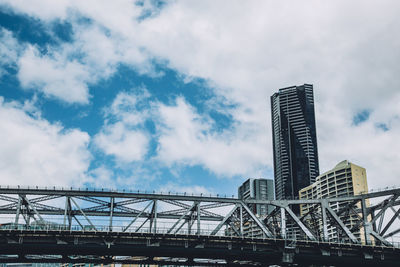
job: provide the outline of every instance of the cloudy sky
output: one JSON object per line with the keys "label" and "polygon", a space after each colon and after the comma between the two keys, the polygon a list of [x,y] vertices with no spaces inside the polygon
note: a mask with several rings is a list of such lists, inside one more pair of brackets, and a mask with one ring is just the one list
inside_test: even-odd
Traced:
{"label": "cloudy sky", "polygon": [[272,145],[269,97],[280,88],[307,83],[314,84],[320,172],[328,171],[344,158],[366,168],[370,189],[400,185],[400,30],[399,1],[189,1],[184,1],[16,0],[0,0],[0,185],[40,185],[105,187],[147,190],[221,194],[236,194],[237,187],[248,177],[272,177]]}

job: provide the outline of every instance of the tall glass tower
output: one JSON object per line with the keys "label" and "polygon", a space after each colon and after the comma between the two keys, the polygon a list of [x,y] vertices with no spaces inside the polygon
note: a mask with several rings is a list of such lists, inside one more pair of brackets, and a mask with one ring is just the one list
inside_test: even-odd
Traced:
{"label": "tall glass tower", "polygon": [[275,189],[276,199],[291,199],[298,198],[298,194],[299,190],[315,182],[315,178],[319,175],[319,170],[315,118],[313,92],[313,85],[309,84],[305,84],[300,86],[295,86],[279,89],[279,91],[271,96],[273,143],[274,165]]}

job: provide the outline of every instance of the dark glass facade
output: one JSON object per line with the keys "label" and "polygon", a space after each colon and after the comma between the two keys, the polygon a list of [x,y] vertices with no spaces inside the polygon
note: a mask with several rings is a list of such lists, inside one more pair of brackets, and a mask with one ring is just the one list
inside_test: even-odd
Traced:
{"label": "dark glass facade", "polygon": [[313,85],[307,84],[299,86],[295,86],[279,89],[280,91],[271,96],[272,126],[274,162],[275,193],[276,199],[291,199],[298,198],[298,191],[314,182],[319,173],[318,154],[316,133],[313,89]]}
{"label": "dark glass facade", "polygon": [[[244,199],[244,200],[248,199],[263,200],[274,200],[274,188],[272,179],[265,179],[261,178],[257,179],[250,178],[243,183],[238,189],[238,195],[239,199]],[[259,204],[249,204],[249,208],[256,214],[260,216],[268,214],[272,211],[272,207],[270,206]]]}

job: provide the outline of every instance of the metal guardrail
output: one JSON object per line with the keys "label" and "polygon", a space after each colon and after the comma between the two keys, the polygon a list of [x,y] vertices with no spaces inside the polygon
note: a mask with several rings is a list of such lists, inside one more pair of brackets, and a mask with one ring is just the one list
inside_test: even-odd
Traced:
{"label": "metal guardrail", "polygon": [[[212,235],[212,230],[201,230],[199,234],[195,231],[189,231],[185,229],[181,229],[177,232],[173,234],[168,232],[170,228],[162,227],[157,228],[156,232],[150,232],[148,227],[143,227],[139,229],[137,227],[131,227],[127,229],[123,226],[112,226],[112,227],[100,225],[94,227],[88,225],[83,228],[78,225],[71,226],[70,229],[63,225],[45,224],[47,225],[28,225],[22,224],[16,225],[11,223],[4,225],[0,225],[0,233],[3,231],[7,232],[16,231],[30,231],[37,232],[35,231],[58,232],[81,233],[120,233],[124,232],[127,233],[150,234],[156,234],[167,235],[165,234],[191,236],[195,237],[204,236],[211,237],[209,236],[227,237],[261,241],[263,240],[267,241],[275,241],[290,242],[291,244],[299,242],[306,243],[323,244],[342,245],[368,247],[377,247],[376,245],[360,244],[356,244],[343,240],[328,241],[318,240],[313,241],[308,239],[293,239],[271,238],[257,236],[253,237],[249,236],[240,237],[235,235],[227,235],[222,232]],[[400,248],[400,242],[394,241],[393,240],[389,243],[395,248]],[[381,246],[387,248],[387,247],[388,246]]]}
{"label": "metal guardrail", "polygon": [[123,190],[109,188],[105,188],[77,187],[78,188],[72,187],[46,186],[19,186],[21,185],[14,186],[6,185],[8,186],[0,185],[0,189],[31,190],[29,189],[37,190],[41,190],[64,191],[66,190],[82,192],[88,191],[93,192],[118,193],[124,193],[147,194],[160,195],[183,196],[193,196],[202,197],[223,198],[227,198],[234,199],[238,198],[234,195],[210,194],[202,193],[198,194],[187,192],[175,192],[171,191],[165,192],[162,191],[158,192],[154,190],[151,191],[145,190],[121,189]]}
{"label": "metal guardrail", "polygon": [[[88,191],[92,192],[119,193],[125,193],[146,194],[161,195],[184,196],[211,197],[216,198],[226,198],[235,199],[238,197],[234,195],[220,194],[202,193],[184,192],[179,192],[169,191],[165,192],[161,191],[158,192],[154,190],[144,190],[122,189],[105,188],[83,187],[76,187],[44,186],[19,186],[21,185],[14,186],[10,185],[2,186],[0,184],[0,189],[17,189],[29,190],[31,189],[42,190],[63,191],[68,190],[82,192]],[[359,193],[362,195],[372,193],[380,192],[390,190],[400,189],[400,186],[389,186],[380,188],[375,188]],[[295,200],[299,199],[297,196],[293,198],[288,198],[285,200]]]}

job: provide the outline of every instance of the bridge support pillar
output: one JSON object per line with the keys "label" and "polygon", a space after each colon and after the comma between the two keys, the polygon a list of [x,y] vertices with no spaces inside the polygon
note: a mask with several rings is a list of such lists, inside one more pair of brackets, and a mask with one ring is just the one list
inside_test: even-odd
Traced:
{"label": "bridge support pillar", "polygon": [[371,244],[371,224],[368,219],[367,206],[366,199],[364,198],[362,198],[361,203],[362,215],[364,231],[365,240],[365,244]]}
{"label": "bridge support pillar", "polygon": [[290,252],[283,252],[282,261],[284,263],[293,263],[294,259],[294,253]]}
{"label": "bridge support pillar", "polygon": [[328,236],[327,217],[326,211],[326,207],[329,205],[327,200],[326,199],[322,199],[321,202],[321,209],[322,221],[323,235],[323,239],[324,241],[328,241],[329,237]]}
{"label": "bridge support pillar", "polygon": [[281,235],[283,239],[286,239],[286,216],[284,207],[280,207],[281,215],[280,217],[281,221]]}
{"label": "bridge support pillar", "polygon": [[295,250],[294,248],[286,248],[283,250],[282,257],[282,263],[286,264],[290,264],[294,262]]}

